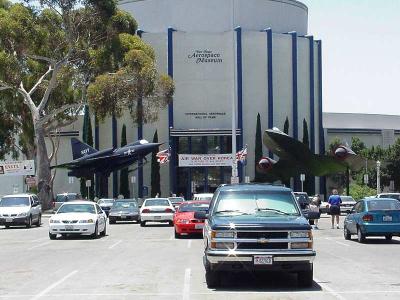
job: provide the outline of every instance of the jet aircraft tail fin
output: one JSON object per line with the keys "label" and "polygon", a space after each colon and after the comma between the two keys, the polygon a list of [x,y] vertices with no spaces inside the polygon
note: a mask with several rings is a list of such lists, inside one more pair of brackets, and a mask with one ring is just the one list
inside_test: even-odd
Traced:
{"label": "jet aircraft tail fin", "polygon": [[86,144],[75,138],[72,138],[71,141],[71,145],[73,157],[73,160],[79,159],[80,158],[97,152],[97,150],[90,146]]}

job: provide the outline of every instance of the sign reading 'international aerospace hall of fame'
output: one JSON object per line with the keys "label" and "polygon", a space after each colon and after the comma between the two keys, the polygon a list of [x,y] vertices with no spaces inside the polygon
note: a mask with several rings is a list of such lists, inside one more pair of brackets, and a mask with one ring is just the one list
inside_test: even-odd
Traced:
{"label": "sign reading 'international aerospace hall of fame'", "polygon": [[27,160],[23,161],[0,161],[0,176],[22,176],[35,175],[35,168],[34,161],[32,160]]}
{"label": "sign reading 'international aerospace hall of fame'", "polygon": [[179,167],[231,167],[233,161],[232,154],[179,154]]}

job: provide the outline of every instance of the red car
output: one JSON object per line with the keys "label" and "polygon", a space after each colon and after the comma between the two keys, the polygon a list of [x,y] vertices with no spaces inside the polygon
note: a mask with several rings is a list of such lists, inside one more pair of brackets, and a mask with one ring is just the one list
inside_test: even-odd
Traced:
{"label": "red car", "polygon": [[204,220],[198,220],[194,218],[194,213],[198,211],[208,211],[210,202],[208,201],[187,201],[179,206],[174,215],[175,238],[179,238],[181,235],[198,234],[202,232],[204,225]]}

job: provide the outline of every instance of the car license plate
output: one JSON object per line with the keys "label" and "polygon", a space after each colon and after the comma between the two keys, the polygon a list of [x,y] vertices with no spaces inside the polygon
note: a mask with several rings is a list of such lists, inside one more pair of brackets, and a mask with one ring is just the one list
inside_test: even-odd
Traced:
{"label": "car license plate", "polygon": [[273,261],[273,257],[271,256],[254,256],[254,265],[272,265]]}
{"label": "car license plate", "polygon": [[66,225],[65,228],[65,230],[70,231],[71,231],[75,228],[71,225]]}
{"label": "car license plate", "polygon": [[11,218],[6,218],[6,222],[11,223],[9,222],[13,222],[13,219]]}
{"label": "car license plate", "polygon": [[392,216],[383,216],[383,221],[386,222],[391,222],[392,220]]}
{"label": "car license plate", "polygon": [[121,218],[122,219],[126,219],[126,216],[122,215]]}
{"label": "car license plate", "polygon": [[204,224],[195,224],[195,229],[203,229],[204,228]]}
{"label": "car license plate", "polygon": [[161,216],[155,216],[154,219],[161,219]]}

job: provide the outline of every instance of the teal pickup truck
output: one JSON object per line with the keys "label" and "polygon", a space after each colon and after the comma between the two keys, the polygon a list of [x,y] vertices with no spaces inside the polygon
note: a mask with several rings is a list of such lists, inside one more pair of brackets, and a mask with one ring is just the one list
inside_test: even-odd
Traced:
{"label": "teal pickup truck", "polygon": [[[313,239],[311,227],[302,212],[291,189],[280,186],[261,184],[240,184],[236,185],[225,185],[218,188],[211,202],[209,212],[195,212],[195,219],[205,219],[205,225],[203,234],[205,247],[203,261],[206,273],[206,281],[209,288],[219,287],[224,272],[248,272],[281,271],[298,273],[298,284],[302,287],[310,287],[313,282],[313,262],[316,254],[313,248]],[[316,218],[311,211],[307,218]]]}

